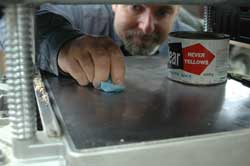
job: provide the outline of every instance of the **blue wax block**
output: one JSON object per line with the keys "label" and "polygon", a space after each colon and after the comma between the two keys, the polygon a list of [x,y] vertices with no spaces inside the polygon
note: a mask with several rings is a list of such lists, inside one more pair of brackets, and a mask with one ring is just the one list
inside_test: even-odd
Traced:
{"label": "blue wax block", "polygon": [[101,83],[98,88],[99,89],[105,92],[111,92],[109,93],[116,92],[121,92],[125,90],[125,86],[113,84],[109,79],[109,81],[101,82]]}

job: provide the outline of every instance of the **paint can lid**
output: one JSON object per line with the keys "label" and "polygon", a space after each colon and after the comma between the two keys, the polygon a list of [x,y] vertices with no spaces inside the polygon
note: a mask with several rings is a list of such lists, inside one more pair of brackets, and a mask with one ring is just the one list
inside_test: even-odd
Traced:
{"label": "paint can lid", "polygon": [[209,32],[203,32],[187,31],[179,31],[177,32],[173,32],[169,33],[169,36],[174,37],[186,39],[190,39],[211,40],[225,39],[229,39],[229,35],[219,33]]}

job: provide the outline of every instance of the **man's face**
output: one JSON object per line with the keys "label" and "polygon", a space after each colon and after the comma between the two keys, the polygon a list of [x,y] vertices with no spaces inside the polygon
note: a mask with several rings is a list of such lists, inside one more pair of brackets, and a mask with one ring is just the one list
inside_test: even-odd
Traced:
{"label": "man's face", "polygon": [[174,21],[175,16],[177,12],[177,6],[171,5],[112,5],[112,8],[115,14],[114,23],[114,27],[117,34],[122,41],[127,51],[134,55],[150,55],[166,40],[167,36],[171,29]]}

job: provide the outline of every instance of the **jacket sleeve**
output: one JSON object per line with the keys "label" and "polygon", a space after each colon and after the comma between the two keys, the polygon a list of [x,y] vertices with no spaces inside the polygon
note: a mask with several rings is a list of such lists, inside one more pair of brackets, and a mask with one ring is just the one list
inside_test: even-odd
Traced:
{"label": "jacket sleeve", "polygon": [[60,49],[66,42],[71,40],[82,35],[83,35],[78,29],[74,29],[70,22],[64,17],[60,15],[47,11],[36,12],[36,23],[37,27],[36,32],[36,64],[40,69],[54,74],[57,75],[59,74],[57,60],[58,54]]}

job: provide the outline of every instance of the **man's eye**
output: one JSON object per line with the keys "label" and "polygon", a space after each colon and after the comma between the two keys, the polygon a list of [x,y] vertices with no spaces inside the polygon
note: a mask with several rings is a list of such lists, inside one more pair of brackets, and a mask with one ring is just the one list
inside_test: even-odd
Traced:
{"label": "man's eye", "polygon": [[159,9],[156,13],[156,16],[160,18],[165,17],[172,14],[174,12],[172,10],[162,9],[160,11]]}
{"label": "man's eye", "polygon": [[142,12],[144,8],[143,7],[142,5],[132,5],[131,8],[134,12],[138,13]]}

